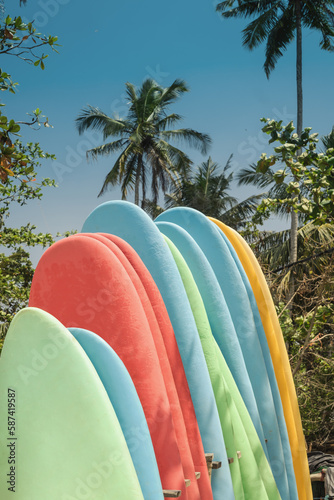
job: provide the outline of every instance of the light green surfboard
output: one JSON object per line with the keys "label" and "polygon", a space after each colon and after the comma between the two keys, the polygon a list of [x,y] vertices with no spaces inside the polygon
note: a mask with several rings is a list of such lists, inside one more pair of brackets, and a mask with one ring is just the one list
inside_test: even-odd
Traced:
{"label": "light green surfboard", "polygon": [[192,275],[182,255],[172,241],[164,236],[177,265],[193,312],[210,375],[224,436],[225,443],[229,458],[233,458],[233,462],[230,467],[235,495],[236,499],[259,500],[264,499],[279,500],[280,496],[269,465],[254,427],[230,371],[212,334],[202,299]]}
{"label": "light green surfboard", "polygon": [[119,423],[104,387],[89,359],[79,344],[63,325],[51,315],[37,308],[28,308],[19,312],[13,320],[6,338],[0,362],[0,500],[95,500],[126,499],[144,500],[134,467]]}

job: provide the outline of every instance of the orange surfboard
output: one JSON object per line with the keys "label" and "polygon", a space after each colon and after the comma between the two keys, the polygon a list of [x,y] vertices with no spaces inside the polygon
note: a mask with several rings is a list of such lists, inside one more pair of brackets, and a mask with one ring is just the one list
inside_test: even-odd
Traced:
{"label": "orange surfboard", "polygon": [[206,463],[205,455],[192,400],[182,361],[172,326],[164,303],[160,293],[151,275],[138,255],[126,241],[117,236],[103,233],[103,235],[116,244],[130,262],[144,287],[160,330],[164,344],[164,348],[167,354],[178,396],[179,403],[183,414],[183,418],[194,465],[195,465],[195,471],[201,473],[198,483],[199,488],[202,498],[208,499],[212,498],[212,491]]}
{"label": "orange surfboard", "polygon": [[[195,474],[195,469],[190,449],[184,420],[172,372],[159,326],[152,306],[143,284],[133,266],[117,244],[113,240],[112,235],[91,233],[75,235],[78,237],[90,237],[106,245],[114,254],[119,260],[130,277],[140,299],[147,318],[158,356],[161,367],[161,371],[163,376],[170,405],[178,446],[180,453],[185,478],[191,481],[187,491],[188,500],[200,500],[199,486]],[[145,269],[145,267],[135,251],[128,244],[128,254],[134,262],[137,258]],[[208,481],[209,490],[203,491],[203,498],[210,500],[210,492],[212,497],[210,484]],[[205,461],[204,450],[203,452],[203,457]],[[114,237],[121,241],[121,238]]]}
{"label": "orange surfboard", "polygon": [[159,360],[147,319],[137,292],[128,274],[119,260],[106,245],[92,238],[83,236],[72,236],[53,245],[43,254],[36,269],[32,284],[29,305],[38,307],[50,313],[68,327],[78,327],[90,330],[101,336],[117,353],[126,367],[134,383],[144,411],[156,456],[163,489],[181,490],[182,498],[187,499],[184,474],[169,402]]}

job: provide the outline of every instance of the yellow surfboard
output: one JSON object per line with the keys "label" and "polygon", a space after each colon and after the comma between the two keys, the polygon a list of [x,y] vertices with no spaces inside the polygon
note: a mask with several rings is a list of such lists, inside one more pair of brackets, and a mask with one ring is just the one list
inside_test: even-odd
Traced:
{"label": "yellow surfboard", "polygon": [[224,233],[234,248],[246,273],[252,288],[257,304],[265,332],[272,360],[279,389],[288,433],[297,485],[299,500],[309,500],[313,499],[303,431],[295,388],[290,365],[281,330],[272,298],[262,270],[254,254],[243,238],[234,230],[214,218],[210,218]]}

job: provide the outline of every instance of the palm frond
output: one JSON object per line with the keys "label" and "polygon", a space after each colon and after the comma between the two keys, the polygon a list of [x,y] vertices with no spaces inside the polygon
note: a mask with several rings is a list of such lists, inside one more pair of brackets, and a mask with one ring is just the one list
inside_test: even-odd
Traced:
{"label": "palm frond", "polygon": [[217,162],[213,162],[211,156],[209,156],[208,160],[203,162],[199,165],[198,170],[195,176],[195,181],[199,181],[203,178],[205,179],[207,184],[209,178],[212,176],[219,167],[219,165]]}
{"label": "palm frond", "polygon": [[142,122],[147,122],[151,121],[153,117],[160,112],[160,108],[158,103],[161,93],[161,89],[155,81],[151,79],[148,79],[144,81],[142,86],[140,90],[140,96],[138,100],[139,113],[138,113],[137,117],[139,116]]}
{"label": "palm frond", "polygon": [[324,2],[321,2],[321,5],[318,5],[318,2],[310,1],[306,1],[303,5],[302,13],[302,17],[303,25],[309,28],[314,29],[320,31],[322,38],[320,42],[320,46],[322,50],[332,51],[334,50],[333,39],[334,35],[333,12],[328,9],[324,10]]}
{"label": "palm frond", "polygon": [[[262,263],[275,270],[288,265],[289,261],[290,243],[290,230],[278,231],[280,232],[266,233],[257,244],[257,253]],[[298,260],[302,260],[306,257],[311,256],[321,248],[327,248],[334,245],[334,229],[331,224],[325,224],[322,226],[316,226],[311,222],[298,229]],[[323,260],[315,261],[310,260],[306,264],[299,267],[294,271],[301,273],[305,271],[307,266],[319,271],[321,269],[321,265],[325,265],[326,259],[326,255]]]}
{"label": "palm frond", "polygon": [[216,11],[220,12],[223,17],[228,18],[233,18],[239,17],[244,18],[256,15],[257,14],[261,14],[274,6],[278,7],[282,3],[280,0],[266,1],[250,0],[246,1],[232,0],[225,0],[222,2],[218,3],[216,7]]}
{"label": "palm frond", "polygon": [[98,131],[101,131],[104,139],[111,135],[120,136],[128,132],[131,125],[128,121],[120,119],[115,119],[110,117],[103,112],[98,108],[88,105],[87,108],[84,108],[76,119],[76,127],[80,135],[84,133],[87,129],[91,128]]}
{"label": "palm frond", "polygon": [[257,253],[259,256],[261,262],[273,269],[273,267],[279,267],[289,262],[290,248],[290,230],[282,230],[284,231],[266,233],[257,244]]}
{"label": "palm frond", "polygon": [[285,8],[268,35],[266,47],[266,57],[264,65],[264,70],[268,79],[271,72],[275,67],[278,60],[283,54],[283,51],[287,50],[288,45],[295,38],[296,19],[294,13],[294,3],[290,4]]}
{"label": "palm frond", "polygon": [[209,157],[206,161],[199,165],[196,170],[189,179],[177,179],[173,191],[165,196],[166,207],[179,206],[188,206],[196,209],[207,215],[218,218],[232,207],[237,204],[237,199],[227,193],[233,177],[232,174],[226,176],[226,173],[230,167],[231,156],[228,160],[221,174],[217,174],[220,166]]}
{"label": "palm frond", "polygon": [[180,115],[173,113],[161,119],[156,123],[157,130],[159,131],[163,131],[168,127],[172,126],[179,121],[183,119],[184,118]]}
{"label": "palm frond", "polygon": [[189,87],[184,80],[177,79],[168,87],[163,89],[160,96],[159,101],[159,106],[163,108],[180,98],[183,93],[189,92]]}
{"label": "palm frond", "polygon": [[164,212],[164,209],[158,205],[153,201],[146,198],[146,199],[143,200],[142,205],[143,210],[154,220],[156,218],[162,213]]}
{"label": "palm frond", "polygon": [[326,149],[327,150],[331,148],[334,148],[334,125],[330,133],[321,138],[321,140]]}
{"label": "palm frond", "polygon": [[264,196],[264,194],[260,194],[251,196],[239,203],[234,202],[231,208],[222,213],[220,217],[220,220],[231,227],[240,230],[240,228],[244,226],[255,213],[258,205],[261,200]]}
{"label": "palm frond", "polygon": [[136,86],[128,82],[127,81],[125,85],[126,87],[126,93],[129,99],[129,106],[130,104],[129,111],[129,117],[135,118],[139,116],[138,107],[138,96]]}
{"label": "palm frond", "polygon": [[212,140],[208,134],[204,134],[191,129],[180,129],[176,130],[160,131],[161,138],[176,140],[185,142],[189,145],[199,150],[202,154],[206,154],[208,149],[211,144]]}
{"label": "palm frond", "polygon": [[[146,153],[147,162],[150,166],[151,184],[151,190],[153,198],[153,202],[157,202],[158,195],[160,187],[164,193],[170,184],[175,184],[176,180],[174,171],[175,167],[175,163],[170,156],[168,149],[164,143],[160,141],[152,141]],[[144,195],[142,199],[145,199]]]}
{"label": "palm frond", "polygon": [[170,159],[172,168],[174,172],[177,172],[186,177],[188,176],[189,170],[192,164],[192,162],[188,155],[181,150],[175,147],[162,139],[155,141],[159,144],[158,148],[163,148],[167,153]]}
{"label": "palm frond", "polygon": [[313,242],[313,246],[316,245],[324,246],[325,245],[331,245],[334,240],[334,228],[332,224],[314,225],[311,221],[299,229],[299,234],[302,240],[307,244],[311,241]]}
{"label": "palm frond", "polygon": [[104,144],[100,146],[91,149],[86,152],[86,156],[88,160],[89,159],[96,160],[98,156],[103,156],[112,154],[119,151],[119,150],[123,148],[127,145],[129,141],[126,139],[119,139],[121,140],[114,141],[110,143]]}
{"label": "palm frond", "polygon": [[252,185],[257,187],[261,189],[265,188],[271,185],[274,181],[274,172],[270,169],[264,174],[256,171],[257,167],[256,164],[251,164],[249,167],[241,169],[236,175],[236,177],[239,186],[244,185]]}
{"label": "palm frond", "polygon": [[103,195],[109,186],[115,186],[118,182],[122,181],[124,174],[124,170],[127,162],[135,157],[135,153],[133,150],[133,145],[129,144],[125,150],[121,153],[114,164],[114,165],[107,175],[105,179],[102,187],[98,195],[99,196]]}
{"label": "palm frond", "polygon": [[277,11],[279,2],[276,2],[273,6],[264,12],[262,14],[249,24],[246,27],[243,31],[243,45],[247,46],[251,50],[256,47],[260,44],[267,39],[270,32],[277,22]]}
{"label": "palm frond", "polygon": [[124,165],[122,179],[121,187],[122,199],[125,200],[128,194],[128,190],[132,191],[135,189],[136,177],[138,171],[139,163],[139,159],[137,154],[133,154]]}
{"label": "palm frond", "polygon": [[181,151],[160,140],[161,141],[152,141],[150,148],[147,153],[147,157],[155,172],[161,180],[163,185],[167,186],[169,182],[175,183],[175,181],[177,174],[181,174],[187,176],[190,159]]}

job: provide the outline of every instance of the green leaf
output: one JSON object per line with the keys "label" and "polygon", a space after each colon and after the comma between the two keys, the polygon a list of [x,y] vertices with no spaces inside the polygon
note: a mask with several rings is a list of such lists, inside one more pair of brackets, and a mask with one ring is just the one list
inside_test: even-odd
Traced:
{"label": "green leaf", "polygon": [[285,171],[283,170],[278,170],[278,171],[274,173],[274,177],[275,181],[277,184],[281,184],[283,183],[286,176],[287,175]]}
{"label": "green leaf", "polygon": [[11,129],[10,131],[13,133],[17,133],[19,132],[21,128],[19,124],[15,124]]}

